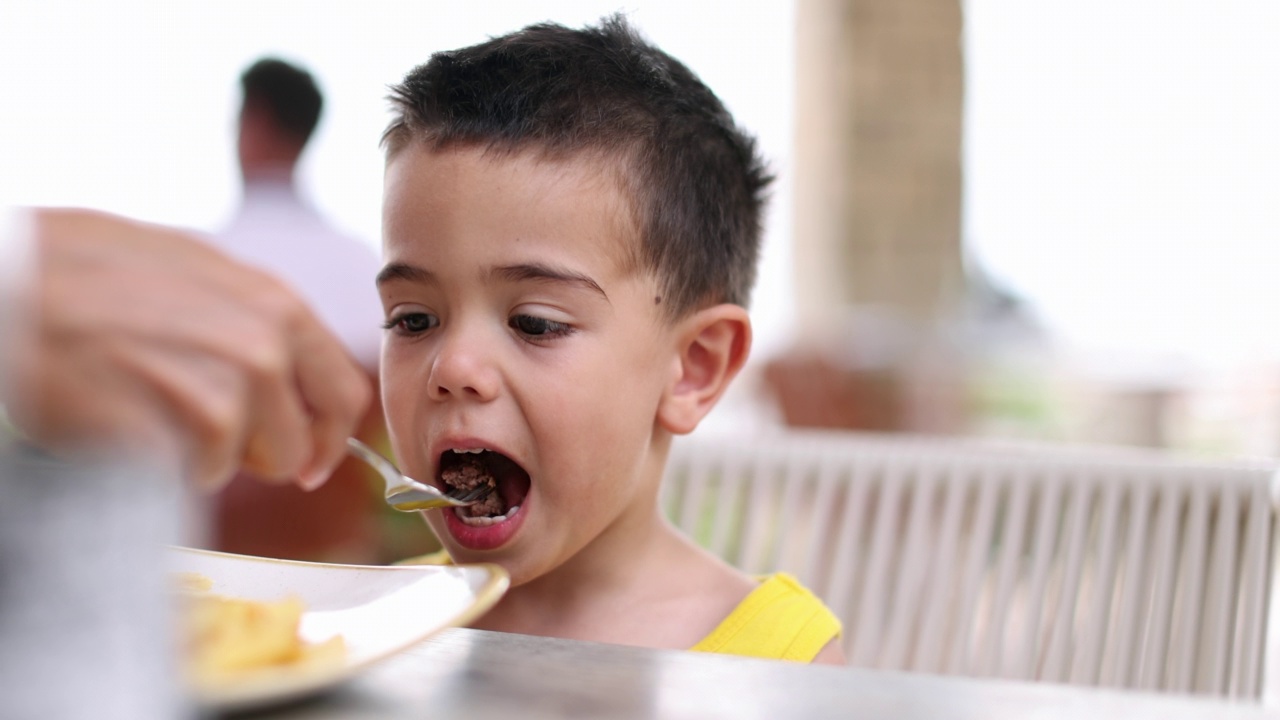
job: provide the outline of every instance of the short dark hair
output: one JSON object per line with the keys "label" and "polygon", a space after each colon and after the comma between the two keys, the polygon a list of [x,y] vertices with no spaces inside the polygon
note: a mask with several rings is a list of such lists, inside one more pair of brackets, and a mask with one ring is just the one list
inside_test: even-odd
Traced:
{"label": "short dark hair", "polygon": [[262,58],[246,69],[241,76],[245,104],[266,110],[281,130],[305,144],[317,125],[323,105],[323,98],[311,74],[303,69],[276,58]]}
{"label": "short dark hair", "polygon": [[459,145],[474,145],[503,153],[533,148],[557,158],[586,152],[619,159],[621,187],[630,197],[635,224],[641,235],[640,247],[630,254],[632,264],[657,274],[668,318],[680,317],[707,304],[726,302],[747,306],[755,279],[766,190],[772,178],[758,155],[754,139],[737,127],[721,101],[683,64],[642,39],[619,14],[604,18],[598,26],[577,30],[551,23],[537,24],[465,49],[437,53],[390,89],[394,116],[382,139],[390,157],[415,139],[436,150]]}

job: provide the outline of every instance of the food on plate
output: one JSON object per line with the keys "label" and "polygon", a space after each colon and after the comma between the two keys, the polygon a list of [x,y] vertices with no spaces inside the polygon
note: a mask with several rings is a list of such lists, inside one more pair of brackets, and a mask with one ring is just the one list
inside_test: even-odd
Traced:
{"label": "food on plate", "polygon": [[176,574],[175,581],[179,592],[188,594],[208,592],[212,589],[212,580],[207,577],[196,573],[184,572]]}
{"label": "food on plate", "polygon": [[277,601],[261,601],[227,597],[211,593],[212,581],[195,574],[183,573],[177,579],[182,599],[183,638],[185,647],[187,670],[191,681],[197,688],[204,689],[243,681],[259,674],[304,668],[330,667],[342,664],[346,650],[341,635],[321,643],[308,643],[299,636],[299,625],[305,608],[300,600],[293,598]]}

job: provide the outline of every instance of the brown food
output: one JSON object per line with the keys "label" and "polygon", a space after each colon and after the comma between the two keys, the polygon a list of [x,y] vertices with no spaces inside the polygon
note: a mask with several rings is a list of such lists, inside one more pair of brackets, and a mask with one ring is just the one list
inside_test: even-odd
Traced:
{"label": "brown food", "polygon": [[478,502],[468,507],[466,511],[469,516],[476,517],[501,514],[506,511],[500,494],[496,492],[496,480],[479,458],[469,457],[460,463],[442,471],[442,480],[451,487],[463,491],[469,491],[486,484],[490,491]]}
{"label": "brown food", "polygon": [[496,481],[478,458],[470,457],[457,464],[442,471],[442,479],[450,486],[461,490],[468,491],[482,484],[487,484],[491,489],[496,487]]}
{"label": "brown food", "polygon": [[495,515],[500,515],[505,513],[504,503],[500,495],[496,492],[492,492],[476,503],[467,507],[467,512],[470,517],[477,517]]}

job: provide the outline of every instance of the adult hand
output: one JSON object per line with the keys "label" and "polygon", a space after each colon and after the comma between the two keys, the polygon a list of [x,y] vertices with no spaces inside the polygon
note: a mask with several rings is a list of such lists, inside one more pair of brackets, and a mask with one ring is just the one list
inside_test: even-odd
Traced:
{"label": "adult hand", "polygon": [[356,426],[372,395],[367,375],[299,298],[275,278],[236,262],[182,232],[88,211],[45,210],[34,212],[35,279],[20,291],[20,313],[10,345],[10,416],[34,443],[52,448],[122,448],[180,468],[183,473],[206,487],[217,487],[241,468],[263,479],[298,481],[304,488],[319,486],[345,454],[345,440]]}

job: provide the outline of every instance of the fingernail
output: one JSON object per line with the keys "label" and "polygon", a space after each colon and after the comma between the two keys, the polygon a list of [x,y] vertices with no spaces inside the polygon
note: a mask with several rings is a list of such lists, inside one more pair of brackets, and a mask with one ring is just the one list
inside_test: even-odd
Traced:
{"label": "fingernail", "polygon": [[330,474],[326,471],[320,470],[315,470],[303,474],[299,479],[298,483],[301,488],[307,491],[311,491],[315,490],[324,484]]}

